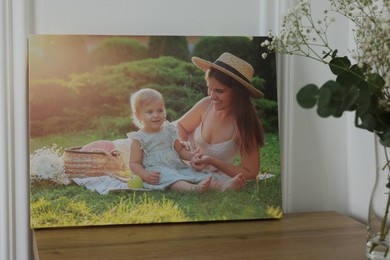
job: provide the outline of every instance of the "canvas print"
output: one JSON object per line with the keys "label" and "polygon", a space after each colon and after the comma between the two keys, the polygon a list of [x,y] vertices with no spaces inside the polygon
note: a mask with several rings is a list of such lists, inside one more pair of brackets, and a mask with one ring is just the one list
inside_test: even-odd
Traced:
{"label": "canvas print", "polygon": [[28,41],[30,187],[31,228],[108,225],[275,219],[282,217],[281,177],[275,55],[261,56],[267,37],[219,36],[44,35],[30,35]]}

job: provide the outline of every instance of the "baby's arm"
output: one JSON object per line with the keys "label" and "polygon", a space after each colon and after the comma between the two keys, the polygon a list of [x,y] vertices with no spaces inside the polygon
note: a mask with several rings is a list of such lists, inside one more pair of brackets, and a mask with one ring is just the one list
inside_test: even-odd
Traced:
{"label": "baby's arm", "polygon": [[193,152],[187,150],[179,140],[180,139],[176,139],[174,143],[174,149],[176,150],[179,155],[181,159],[190,161],[191,160],[193,156]]}
{"label": "baby's arm", "polygon": [[[203,156],[199,153],[199,149],[198,149],[194,151],[188,151],[186,148],[180,141],[176,140],[174,144],[174,147],[181,159],[185,160],[190,161],[191,167],[198,171],[204,170],[203,169],[208,165],[204,163],[199,161],[199,157],[200,158]],[[194,160],[196,160],[199,162],[194,162]]]}
{"label": "baby's arm", "polygon": [[129,165],[132,172],[137,175],[141,177],[141,179],[147,183],[154,185],[159,183],[160,178],[160,174],[159,172],[151,171],[146,171],[143,165],[142,164],[143,153],[141,145],[139,141],[137,140],[132,140],[130,147],[130,161]]}

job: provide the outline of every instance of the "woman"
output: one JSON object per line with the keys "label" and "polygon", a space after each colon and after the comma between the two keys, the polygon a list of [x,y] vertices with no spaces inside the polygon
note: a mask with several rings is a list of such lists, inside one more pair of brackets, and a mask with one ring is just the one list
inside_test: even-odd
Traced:
{"label": "woman", "polygon": [[185,192],[197,192],[201,193],[210,189],[219,191],[238,190],[244,183],[242,174],[223,182],[211,179],[210,173],[201,173],[194,170],[182,161],[183,158],[191,161],[192,153],[184,149],[177,138],[177,129],[173,124],[166,121],[166,114],[165,103],[161,93],[153,89],[148,88],[144,88],[132,94],[131,99],[131,105],[133,113],[133,121],[135,125],[139,127],[139,131],[133,133],[129,136],[132,140],[130,147],[130,168],[133,173],[141,177],[144,182],[143,187],[149,190],[173,190]]}
{"label": "woman", "polygon": [[[229,53],[224,53],[213,63],[194,56],[192,60],[195,65],[206,72],[206,79],[209,95],[201,100],[178,121],[177,125],[179,138],[188,149],[199,149],[199,156],[193,160],[193,167],[200,170],[207,167],[215,172],[214,176],[225,180],[228,176],[233,177],[243,172],[245,179],[255,179],[260,170],[260,155],[259,148],[264,145],[263,129],[249,98],[260,98],[264,95],[250,84],[254,72],[253,67],[245,61]],[[233,166],[233,160],[239,154],[241,163]]]}

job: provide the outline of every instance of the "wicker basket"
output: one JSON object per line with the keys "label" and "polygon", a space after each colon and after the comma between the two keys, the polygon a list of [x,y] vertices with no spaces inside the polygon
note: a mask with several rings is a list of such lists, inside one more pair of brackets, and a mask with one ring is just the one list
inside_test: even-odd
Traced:
{"label": "wicker basket", "polygon": [[105,175],[109,175],[122,170],[127,170],[128,168],[121,155],[121,152],[116,150],[109,153],[102,150],[98,150],[90,152],[81,151],[81,147],[72,147],[64,150],[64,169],[69,178],[78,178],[93,177]]}

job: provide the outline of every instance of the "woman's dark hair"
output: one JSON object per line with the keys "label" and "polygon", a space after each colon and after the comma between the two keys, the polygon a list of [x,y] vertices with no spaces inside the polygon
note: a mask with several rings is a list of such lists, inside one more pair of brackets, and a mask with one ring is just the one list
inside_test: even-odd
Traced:
{"label": "woman's dark hair", "polygon": [[241,152],[244,151],[249,153],[251,150],[264,146],[264,133],[262,125],[257,115],[254,107],[250,100],[250,94],[246,87],[231,77],[220,71],[216,69],[212,68],[206,72],[206,78],[213,78],[223,84],[232,89],[233,93],[232,98],[232,108],[235,120],[239,133],[240,138],[240,142],[239,147]]}

